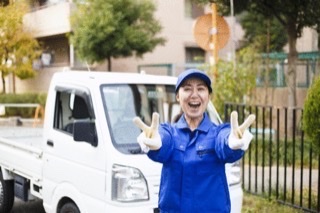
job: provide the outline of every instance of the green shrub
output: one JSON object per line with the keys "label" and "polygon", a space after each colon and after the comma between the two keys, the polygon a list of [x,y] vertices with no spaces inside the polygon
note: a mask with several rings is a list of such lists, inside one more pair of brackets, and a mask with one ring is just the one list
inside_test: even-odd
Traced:
{"label": "green shrub", "polygon": [[[0,97],[0,103],[36,103],[41,104],[44,108],[45,106],[46,98],[46,94],[44,93],[26,93],[24,94],[1,94]],[[19,116],[25,118],[30,118],[34,117],[36,108],[26,108],[10,107],[6,107],[5,112],[6,112],[4,116],[5,117],[15,116]]]}
{"label": "green shrub", "polygon": [[320,152],[320,148],[319,150],[320,144],[320,77],[317,77],[311,87],[309,88],[306,99],[304,104],[303,123],[303,129],[312,142],[313,146],[317,149],[318,152]]}
{"label": "green shrub", "polygon": [[[270,141],[266,140],[263,144],[263,139],[253,139],[243,159],[246,164],[255,165],[257,162],[257,165],[262,166],[263,160],[264,162],[263,166],[272,166],[277,165],[277,161],[279,162],[279,166],[284,166],[285,163],[288,166],[292,166],[293,164],[297,167],[301,167],[302,164],[304,168],[309,168],[311,163],[311,168],[317,169],[319,166],[318,156],[314,149],[311,149],[311,142],[306,139],[301,147],[300,139],[296,139],[295,143],[291,140],[283,141],[285,140],[279,140],[278,145],[276,141]],[[310,155],[310,149],[312,153]],[[248,161],[250,157],[250,162]],[[303,156],[303,159],[300,158]]]}

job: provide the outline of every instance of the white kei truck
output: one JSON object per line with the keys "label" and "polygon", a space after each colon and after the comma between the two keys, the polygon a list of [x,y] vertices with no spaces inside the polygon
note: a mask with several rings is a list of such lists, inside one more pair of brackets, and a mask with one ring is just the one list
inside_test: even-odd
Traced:
{"label": "white kei truck", "polygon": [[[47,97],[43,127],[19,127],[1,128],[0,137],[0,213],[10,212],[14,202],[15,197],[26,202],[30,200],[41,199],[46,213],[100,213],[105,212],[116,213],[120,212],[137,213],[153,213],[160,212],[157,208],[161,169],[161,164],[151,161],[141,149],[136,139],[140,132],[139,128],[135,126],[132,120],[136,116],[140,116],[145,123],[151,123],[152,112],[158,112],[160,116],[160,122],[172,122],[175,116],[181,112],[175,97],[175,89],[176,77],[133,73],[70,71],[55,73],[51,81]],[[233,213],[241,213],[243,193],[241,186],[240,164],[238,163],[226,165],[226,171],[229,184]],[[220,123],[220,118],[211,102],[207,110],[213,122]]]}

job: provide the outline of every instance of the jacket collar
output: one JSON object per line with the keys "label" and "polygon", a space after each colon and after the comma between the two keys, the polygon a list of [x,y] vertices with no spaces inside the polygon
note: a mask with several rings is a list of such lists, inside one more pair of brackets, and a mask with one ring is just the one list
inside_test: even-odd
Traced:
{"label": "jacket collar", "polygon": [[[197,130],[205,132],[208,132],[209,128],[211,127],[212,123],[207,113],[204,113],[203,119],[200,123],[198,127],[195,129]],[[181,117],[179,119],[176,125],[178,129],[189,129],[188,125],[185,119],[184,112]]]}

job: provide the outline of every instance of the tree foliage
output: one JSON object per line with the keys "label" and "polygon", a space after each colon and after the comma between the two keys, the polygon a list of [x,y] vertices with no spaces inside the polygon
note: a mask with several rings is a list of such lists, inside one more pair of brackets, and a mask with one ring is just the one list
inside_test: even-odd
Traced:
{"label": "tree foliage", "polygon": [[303,123],[303,128],[305,132],[310,138],[316,149],[317,147],[317,151],[320,152],[320,115],[319,117],[320,111],[320,77],[318,77],[314,82],[311,87],[308,91],[307,97],[304,104]]}
{"label": "tree foliage", "polygon": [[33,60],[39,57],[40,53],[40,47],[36,39],[33,38],[31,33],[24,30],[23,25],[23,17],[27,10],[26,4],[22,0],[17,2],[11,2],[6,6],[0,6],[0,70],[2,78],[3,87],[2,92],[5,93],[6,91],[5,80],[5,76],[11,73],[21,79],[25,79],[29,78],[34,77],[36,73],[33,67]]}
{"label": "tree foliage", "polygon": [[149,0],[116,0],[88,0],[86,4],[78,4],[78,8],[73,16],[71,20],[73,31],[71,35],[71,43],[76,47],[76,51],[81,59],[88,61],[89,63],[100,62],[108,58],[109,70],[111,69],[111,57],[117,58],[120,57],[127,57],[131,56],[142,57],[144,53],[151,52],[158,44],[164,44],[165,39],[156,35],[160,32],[162,28],[160,24],[154,17],[155,5]]}
{"label": "tree foliage", "polygon": [[263,53],[278,52],[282,52],[285,45],[288,42],[287,35],[283,33],[285,29],[276,18],[272,17],[266,17],[261,14],[252,12],[243,12],[239,17],[239,21],[245,33],[245,38],[243,44],[242,42],[243,47],[250,46],[254,47],[258,52]]}

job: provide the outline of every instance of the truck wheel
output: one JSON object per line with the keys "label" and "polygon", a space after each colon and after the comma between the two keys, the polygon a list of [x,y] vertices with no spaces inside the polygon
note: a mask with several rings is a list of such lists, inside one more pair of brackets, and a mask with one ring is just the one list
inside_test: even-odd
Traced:
{"label": "truck wheel", "polygon": [[72,202],[67,202],[69,203],[65,203],[61,208],[59,213],[80,213],[80,212],[77,206]]}
{"label": "truck wheel", "polygon": [[14,202],[14,184],[13,180],[3,180],[2,174],[0,171],[0,213],[6,213],[10,212],[13,206]]}

